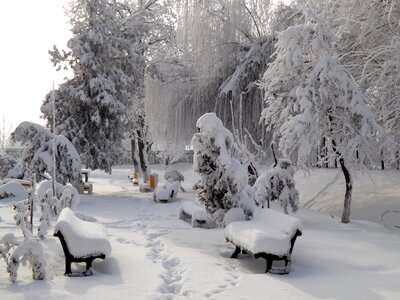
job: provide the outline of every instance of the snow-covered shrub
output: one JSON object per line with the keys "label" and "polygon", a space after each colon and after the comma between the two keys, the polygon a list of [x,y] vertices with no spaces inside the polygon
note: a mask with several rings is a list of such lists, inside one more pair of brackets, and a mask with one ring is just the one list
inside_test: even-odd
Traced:
{"label": "snow-covered shrub", "polygon": [[194,134],[192,141],[194,152],[194,170],[201,176],[201,180],[197,194],[197,199],[204,204],[206,210],[217,224],[222,224],[225,212],[234,207],[238,207],[243,190],[247,183],[247,173],[243,166],[235,159],[231,157],[230,152],[233,142],[233,137],[231,132],[223,126],[222,121],[217,117],[215,113],[207,113],[198,119],[196,125],[199,132]]}
{"label": "snow-covered shrub", "polygon": [[67,207],[68,207],[74,210],[78,205],[80,201],[79,193],[76,188],[70,185],[66,185],[63,190],[62,193],[61,197],[59,198],[61,209]]}
{"label": "snow-covered shrub", "polygon": [[184,181],[184,177],[181,172],[180,172],[177,170],[169,170],[171,171],[167,171],[164,175],[164,179],[167,180],[172,179],[172,181],[178,181],[182,182]]}
{"label": "snow-covered shrub", "polygon": [[0,240],[0,258],[2,258],[8,266],[9,257],[9,253],[11,249],[18,245],[17,240],[16,242],[15,236],[11,233],[6,233]]}
{"label": "snow-covered shrub", "polygon": [[15,212],[14,219],[16,222],[17,227],[19,227],[22,231],[25,238],[31,237],[31,233],[28,227],[28,219],[30,210],[29,209],[29,202],[28,200],[24,200],[14,203],[13,208]]}
{"label": "snow-covered shrub", "polygon": [[295,182],[293,177],[295,172],[289,160],[281,159],[278,164],[278,166],[264,173],[259,177],[254,186],[255,192],[255,200],[257,205],[263,207],[265,206],[265,202],[278,201],[286,214],[288,214],[288,206],[294,212],[298,211],[299,198],[299,194],[295,186]]}
{"label": "snow-covered shrub", "polygon": [[48,189],[45,193],[40,199],[40,205],[41,211],[40,224],[38,230],[38,236],[42,239],[44,239],[47,234],[48,229],[51,225],[51,219],[52,215],[51,211],[53,210],[52,204],[54,197],[52,196],[53,194],[51,189]]}
{"label": "snow-covered shrub", "polygon": [[164,179],[168,181],[169,180],[175,181],[179,181],[181,184],[180,183],[180,188],[182,192],[185,192],[185,190],[182,185],[181,185],[184,180],[184,177],[182,173],[177,170],[169,170],[171,171],[167,171],[164,175]]}
{"label": "snow-covered shrub", "polygon": [[47,263],[43,252],[43,248],[41,243],[37,241],[31,239],[27,239],[20,245],[14,251],[9,259],[7,267],[7,272],[9,273],[11,282],[16,282],[18,273],[18,269],[21,263],[25,266],[28,261],[32,269],[32,278],[35,280],[42,280],[46,277],[47,271],[46,272]]}
{"label": "snow-covered shrub", "polygon": [[15,159],[4,153],[0,153],[0,179],[3,178],[9,177],[9,171],[16,167],[18,163]]}
{"label": "snow-covered shrub", "polygon": [[55,135],[45,128],[37,124],[29,122],[22,122],[15,130],[12,134],[12,138],[14,142],[20,142],[24,145],[25,149],[23,153],[21,164],[22,166],[26,165],[32,174],[36,174],[37,183],[43,180],[45,172],[52,173],[53,169],[53,144],[56,143],[56,180],[61,183],[65,184],[69,182],[74,184],[80,180],[81,162],[80,157],[72,143],[64,136],[60,135]]}
{"label": "snow-covered shrub", "polygon": [[64,186],[58,183],[55,183],[56,193],[53,197],[52,185],[52,181],[45,181],[41,183],[37,192],[37,197],[40,207],[41,215],[40,220],[40,224],[38,230],[38,236],[43,239],[47,234],[48,229],[52,222],[52,218],[57,218],[63,208],[68,207],[72,209],[76,208],[80,201],[79,193],[73,186],[69,185]]}

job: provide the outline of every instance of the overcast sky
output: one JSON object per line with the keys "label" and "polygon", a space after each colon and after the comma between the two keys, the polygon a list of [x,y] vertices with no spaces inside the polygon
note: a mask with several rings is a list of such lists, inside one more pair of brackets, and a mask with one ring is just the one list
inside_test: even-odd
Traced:
{"label": "overcast sky", "polygon": [[48,50],[55,44],[63,49],[70,37],[69,26],[65,17],[63,7],[68,4],[68,0],[9,0],[0,2],[0,83],[0,121],[5,120],[7,129],[11,126],[16,127],[21,121],[31,121],[44,124],[40,116],[40,106],[46,94],[51,90],[53,82],[57,85],[65,75],[55,71],[49,59]]}

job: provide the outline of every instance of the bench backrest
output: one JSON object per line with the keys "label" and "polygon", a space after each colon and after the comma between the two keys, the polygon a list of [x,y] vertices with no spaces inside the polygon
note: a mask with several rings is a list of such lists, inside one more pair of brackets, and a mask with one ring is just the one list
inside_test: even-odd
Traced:
{"label": "bench backrest", "polygon": [[302,223],[298,218],[279,212],[266,208],[264,208],[256,212],[254,219],[255,222],[259,222],[264,224],[267,226],[277,229],[290,236],[294,236],[298,230],[301,234],[303,231],[303,227]]}

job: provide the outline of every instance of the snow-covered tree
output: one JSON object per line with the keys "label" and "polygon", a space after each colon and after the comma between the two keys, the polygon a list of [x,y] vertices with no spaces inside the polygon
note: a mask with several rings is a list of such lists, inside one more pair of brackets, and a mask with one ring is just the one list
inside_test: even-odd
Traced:
{"label": "snow-covered tree", "polygon": [[[255,83],[264,71],[273,47],[272,38],[266,35],[270,9],[270,1],[250,1],[212,0],[208,1],[182,0],[177,2],[177,22],[175,51],[170,51],[168,56],[153,61],[152,67],[146,78],[146,96],[145,109],[149,126],[155,144],[160,143],[160,149],[168,148],[166,144],[173,142],[174,146],[183,148],[189,144],[193,135],[196,121],[204,113],[212,111],[216,112],[227,127],[231,129],[232,114],[230,109],[232,99],[234,109],[238,112],[239,100],[242,96],[244,105],[242,114],[235,114],[234,118],[240,128],[247,128],[258,143],[263,131],[258,122],[260,113],[262,109],[261,92]],[[241,116],[243,124],[238,123]]]}
{"label": "snow-covered tree", "polygon": [[[276,137],[280,136],[279,149],[288,157],[294,158],[298,166],[307,167],[311,165],[312,151],[324,148],[325,156],[319,159],[324,160],[338,159],[340,165],[346,181],[346,191],[342,218],[342,222],[346,223],[350,222],[350,209],[352,188],[351,167],[356,164],[369,164],[373,160],[375,152],[378,148],[377,139],[384,132],[375,120],[368,102],[365,96],[359,88],[350,74],[336,59],[331,32],[325,26],[318,18],[314,22],[290,28],[280,34],[278,43],[277,60],[283,54],[282,58],[276,62],[274,67],[278,73],[275,78],[293,79],[289,82],[272,80],[269,68],[264,77],[264,87],[267,92],[265,99],[268,106],[263,113],[264,119],[272,124],[277,132]],[[282,43],[287,41],[291,42],[285,48]]]}
{"label": "snow-covered tree", "polygon": [[295,172],[289,160],[280,159],[278,165],[274,168],[263,173],[257,180],[254,185],[255,201],[258,206],[264,207],[266,201],[268,208],[271,201],[278,201],[286,214],[288,214],[288,206],[294,212],[298,211],[299,199],[299,194],[295,186],[294,175]]}
{"label": "snow-covered tree", "polygon": [[21,165],[22,168],[27,167],[31,174],[36,174],[36,179],[39,183],[43,179],[46,172],[52,174],[53,168],[53,143],[56,142],[56,181],[64,184],[69,183],[74,184],[79,181],[80,177],[81,165],[80,157],[72,143],[64,136],[60,135],[54,135],[48,130],[37,124],[29,122],[22,122],[15,130],[12,134],[12,138],[14,142],[21,142],[25,147],[22,158]]}
{"label": "snow-covered tree", "polygon": [[[204,204],[206,210],[217,223],[221,224],[225,214],[229,209],[242,206],[245,209],[242,205],[242,201],[245,197],[244,195],[247,182],[247,173],[243,166],[235,159],[231,157],[230,153],[233,142],[233,137],[231,132],[223,126],[222,121],[217,117],[215,113],[207,113],[198,119],[196,125],[199,132],[194,134],[192,141],[194,152],[194,170],[202,177],[197,192],[197,199]],[[245,211],[245,213],[251,214],[251,212]]]}
{"label": "snow-covered tree", "polygon": [[[264,75],[261,83],[264,93],[265,108],[262,113],[262,120],[267,124],[267,131],[272,132],[272,142],[274,143],[279,139],[280,135],[279,129],[283,124],[289,120],[291,116],[297,113],[298,108],[296,94],[296,89],[304,80],[306,75],[311,69],[316,59],[316,50],[319,54],[320,49],[327,48],[325,39],[319,40],[318,33],[319,27],[317,23],[310,25],[301,25],[290,27],[279,34],[276,51],[276,58],[269,66]],[[315,51],[313,49],[315,44]]]}
{"label": "snow-covered tree", "polygon": [[[324,20],[332,30],[335,41],[334,45],[338,62],[345,67],[352,76],[362,92],[371,100],[372,108],[376,115],[378,123],[387,130],[388,135],[398,141],[399,131],[397,126],[400,117],[399,112],[400,111],[398,98],[400,77],[399,52],[400,37],[399,33],[400,25],[398,21],[400,17],[400,2],[396,0],[383,1],[377,0],[333,0],[327,1],[307,0],[308,9],[324,13]],[[389,163],[388,151],[390,147],[386,146],[381,153],[381,164],[383,169],[385,160]],[[302,7],[302,0],[298,0],[298,7]],[[399,157],[399,150],[396,155]]]}
{"label": "snow-covered tree", "polygon": [[[132,13],[129,6],[122,2],[106,0],[77,0],[72,2],[68,10],[73,36],[68,42],[69,52],[62,52],[57,49],[50,51],[54,65],[60,68],[64,66],[72,71],[72,78],[61,84],[54,94],[56,112],[55,117],[56,131],[70,139],[80,154],[84,164],[91,169],[103,169],[110,173],[112,165],[116,164],[121,156],[121,141],[132,119],[128,114],[133,105],[139,105],[138,96],[143,85],[143,75],[145,63],[141,47],[137,48],[142,34],[141,26],[147,26],[142,22],[136,23],[129,18]],[[50,93],[43,104],[42,111],[46,120],[51,124],[53,116],[52,93]]]}

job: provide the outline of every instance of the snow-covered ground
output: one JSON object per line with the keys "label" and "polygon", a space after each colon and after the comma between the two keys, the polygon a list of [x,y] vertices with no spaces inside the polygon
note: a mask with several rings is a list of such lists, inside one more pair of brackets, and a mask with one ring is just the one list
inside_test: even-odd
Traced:
{"label": "snow-covered ground", "polygon": [[[302,205],[323,211],[319,212],[302,207],[296,215],[304,222],[304,234],[297,239],[292,258],[292,269],[290,275],[277,275],[265,274],[265,260],[242,256],[238,259],[229,258],[233,250],[232,245],[225,243],[223,229],[195,229],[177,217],[182,200],[194,200],[194,193],[191,188],[197,177],[193,173],[191,165],[185,164],[177,166],[184,176],[185,193],[179,192],[177,200],[171,203],[153,203],[151,193],[142,194],[128,182],[129,167],[114,168],[112,175],[92,171],[90,178],[94,185],[94,195],[83,195],[77,210],[95,218],[107,228],[112,247],[111,256],[104,261],[98,260],[94,262],[94,276],[74,278],[64,277],[64,258],[59,240],[49,236],[44,243],[46,255],[51,273],[50,278],[44,281],[32,281],[29,267],[22,267],[16,284],[9,283],[4,263],[0,260],[0,299],[111,299],[347,299],[400,299],[400,231],[393,226],[400,225],[400,217],[393,214],[391,230],[366,220],[379,222],[383,212],[387,210],[400,210],[400,171],[376,171],[355,176],[355,184],[352,223],[345,225],[339,222],[344,190],[340,173],[336,178],[337,170],[317,170],[306,176],[297,173],[296,179]],[[11,208],[0,201],[0,237],[9,232],[16,232]],[[158,166],[152,166],[152,170],[162,175],[164,171]]]}

